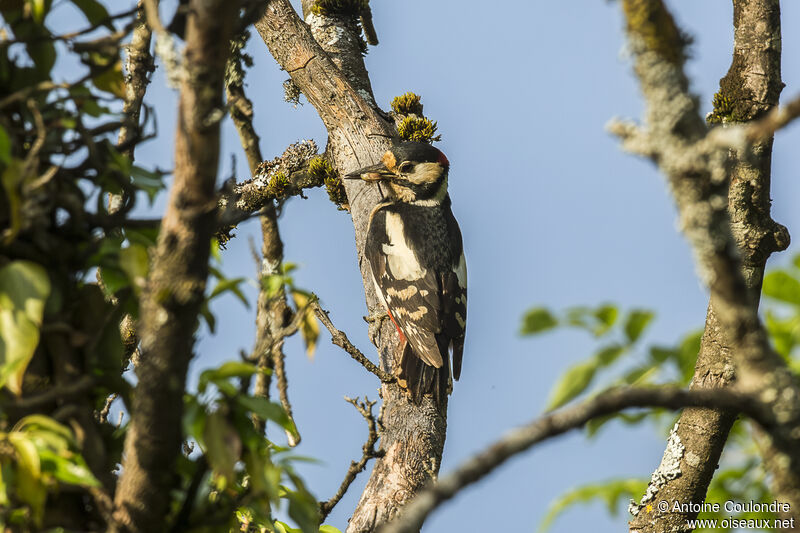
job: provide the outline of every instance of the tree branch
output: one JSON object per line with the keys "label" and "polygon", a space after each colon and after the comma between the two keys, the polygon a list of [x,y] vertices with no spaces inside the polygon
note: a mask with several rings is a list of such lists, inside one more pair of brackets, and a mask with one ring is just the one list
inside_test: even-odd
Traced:
{"label": "tree branch", "polygon": [[[736,139],[739,151],[732,159],[729,174],[728,211],[732,224],[731,228],[743,261],[743,273],[753,306],[757,310],[765,264],[770,253],[785,248],[788,243],[785,229],[771,219],[769,191],[771,163],[771,139],[753,139],[764,142],[751,149],[751,145],[741,146],[742,139],[750,137],[745,133],[765,119],[740,125],[736,123],[761,117],[777,104],[782,85],[780,77],[780,20],[777,3],[772,0],[734,1],[734,40],[733,61],[727,74],[720,82],[720,90],[714,98],[715,109],[706,120],[712,123],[724,123],[709,132],[708,137],[713,142],[724,136],[729,142],[719,144],[727,148]],[[671,475],[659,475],[661,467],[654,473],[644,498],[632,509],[636,517],[630,523],[631,530],[648,533],[685,528],[687,521],[698,517],[693,506],[679,506],[680,511],[645,513],[639,511],[657,497],[662,500],[688,503],[704,501],[710,482],[716,471],[723,448],[735,418],[735,412],[692,408],[683,410],[674,431],[685,450]],[[690,389],[729,387],[734,379],[732,352],[736,347],[720,328],[714,305],[717,296],[712,293],[708,308],[705,327]],[[674,451],[669,445],[660,464],[669,464]]]}
{"label": "tree branch", "polygon": [[[291,77],[293,83],[316,109],[329,134],[326,152],[333,166],[344,174],[375,162],[396,138],[395,130],[376,106],[363,60],[356,21],[345,16],[328,17],[306,13],[307,25],[300,20],[288,0],[271,0],[256,27],[276,61]],[[427,399],[420,406],[410,402],[397,384],[383,382],[381,392],[385,408],[384,431],[379,445],[386,455],[376,461],[371,477],[347,528],[348,533],[371,531],[394,515],[431,478],[441,461],[446,429],[446,411]],[[380,200],[377,188],[356,180],[345,180],[345,187],[350,206],[360,267],[369,315],[374,315],[383,310],[375,293],[368,262],[363,254],[370,212]],[[375,337],[382,369],[391,375],[397,338],[393,327],[386,320]],[[432,463],[437,466],[433,469],[427,467]]]}
{"label": "tree branch", "polygon": [[219,119],[225,66],[237,2],[193,0],[186,35],[186,74],[182,82],[175,145],[175,164],[174,180],[147,283],[140,300],[141,318],[141,359],[136,371],[138,380],[131,408],[131,420],[125,440],[123,468],[115,497],[114,530],[139,533],[164,529],[169,499],[164,497],[175,487],[176,478],[174,467],[182,443],[181,422],[186,371],[192,356],[197,315],[203,301],[208,271],[209,243],[215,224],[216,193],[215,184],[219,150]]}
{"label": "tree branch", "polygon": [[381,456],[381,451],[374,449],[379,437],[376,419],[372,412],[372,408],[378,402],[374,401],[370,402],[365,396],[365,402],[359,402],[358,398],[353,399],[345,396],[346,401],[354,406],[364,418],[368,426],[368,437],[362,448],[362,458],[357,462],[352,460],[344,479],[336,493],[327,501],[319,503],[319,511],[322,522],[339,502],[359,473],[364,470],[369,459],[376,458]]}
{"label": "tree branch", "polygon": [[637,388],[625,388],[608,391],[575,406],[569,406],[535,419],[526,425],[512,431],[481,452],[464,462],[453,471],[419,493],[401,512],[397,518],[377,530],[378,533],[413,533],[419,530],[427,516],[444,502],[452,498],[461,490],[485,477],[510,458],[544,441],[581,427],[594,418],[605,416],[630,408],[657,407],[676,409],[689,406],[708,406],[729,409],[745,413],[765,427],[770,428],[775,426],[775,419],[770,409],[753,396],[722,389],[689,391],[672,387],[660,387],[651,389]]}
{"label": "tree branch", "polygon": [[378,367],[373,363],[356,347],[351,342],[345,333],[335,327],[329,317],[328,312],[321,308],[318,302],[314,301],[311,305],[317,317],[331,334],[331,342],[345,350],[350,356],[364,367],[369,372],[375,375],[383,382],[390,383],[395,381],[395,377]]}
{"label": "tree branch", "polygon": [[696,100],[689,94],[687,80],[683,72],[683,39],[670,14],[660,0],[625,0],[623,4],[636,73],[646,102],[646,128],[629,137],[648,151],[666,177],[678,207],[681,227],[691,245],[700,278],[711,289],[713,306],[722,334],[735,349],[732,356],[736,369],[738,387],[754,394],[769,405],[782,424],[772,433],[775,446],[785,455],[785,463],[793,473],[800,476],[800,432],[792,431],[800,425],[800,390],[785,362],[770,347],[766,333],[759,319],[753,296],[742,273],[742,263],[732,231],[727,206],[729,150],[712,147],[707,138],[708,131],[698,112]]}

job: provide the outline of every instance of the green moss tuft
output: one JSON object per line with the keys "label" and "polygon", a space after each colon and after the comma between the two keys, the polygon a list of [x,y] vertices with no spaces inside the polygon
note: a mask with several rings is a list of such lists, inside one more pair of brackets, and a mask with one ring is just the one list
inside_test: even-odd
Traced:
{"label": "green moss tuft", "polygon": [[328,161],[321,157],[316,157],[309,162],[308,171],[316,183],[324,185],[331,201],[340,206],[346,207],[348,204],[348,199],[343,184],[336,171]]}
{"label": "green moss tuft", "polygon": [[423,115],[423,106],[421,103],[421,97],[413,92],[407,92],[394,98],[391,103],[391,108],[395,113],[404,115],[413,114],[421,116]]}
{"label": "green moss tuft", "polygon": [[430,143],[441,139],[441,135],[435,135],[437,128],[437,123],[427,118],[422,118],[410,116],[404,119],[398,124],[397,129],[399,137],[404,140]]}
{"label": "green moss tuft", "polygon": [[714,94],[712,100],[713,110],[706,118],[707,124],[720,124],[740,121],[734,109],[734,105],[732,99],[724,95],[721,90]]}
{"label": "green moss tuft", "polygon": [[311,12],[316,15],[324,16],[341,15],[353,17],[359,17],[363,11],[368,7],[368,0],[316,0],[311,8]]}
{"label": "green moss tuft", "polygon": [[268,185],[275,197],[279,198],[284,196],[290,184],[289,180],[285,173],[279,172],[273,176],[270,180]]}
{"label": "green moss tuft", "polygon": [[648,51],[656,52],[660,56],[672,63],[678,65],[682,64],[685,58],[684,48],[691,41],[679,29],[670,13],[661,1],[643,0],[623,0],[622,4],[627,24],[627,29],[630,34],[639,37]]}

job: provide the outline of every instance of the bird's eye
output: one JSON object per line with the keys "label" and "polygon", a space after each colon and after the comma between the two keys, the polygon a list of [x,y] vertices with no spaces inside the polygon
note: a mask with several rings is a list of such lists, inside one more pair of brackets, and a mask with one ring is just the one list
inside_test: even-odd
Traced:
{"label": "bird's eye", "polygon": [[413,167],[413,163],[407,161],[402,163],[401,163],[397,169],[401,172],[406,173],[411,171]]}

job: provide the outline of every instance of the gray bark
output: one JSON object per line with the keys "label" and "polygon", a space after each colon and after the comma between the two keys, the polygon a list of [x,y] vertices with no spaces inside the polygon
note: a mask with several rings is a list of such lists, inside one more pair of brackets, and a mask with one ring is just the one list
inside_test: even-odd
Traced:
{"label": "gray bark", "polygon": [[[339,16],[329,17],[309,15],[307,25],[298,17],[287,0],[272,0],[256,27],[273,56],[318,112],[329,133],[327,152],[328,158],[341,173],[346,173],[375,162],[390,145],[395,134],[393,125],[386,121],[376,107],[358,43],[357,27],[353,21]],[[348,533],[374,530],[376,526],[388,520],[437,473],[440,464],[446,429],[446,415],[427,398],[421,405],[411,404],[396,383],[383,383],[381,390],[385,408],[380,447],[384,454],[376,463],[369,481],[348,526]],[[367,305],[371,315],[384,312],[377,300],[363,251],[369,214],[380,198],[376,190],[358,181],[348,180],[345,184],[350,206]],[[389,322],[384,320],[377,337],[377,346],[382,369],[391,372],[393,351],[397,338]],[[320,40],[326,48],[321,47],[314,35],[328,37]]]}

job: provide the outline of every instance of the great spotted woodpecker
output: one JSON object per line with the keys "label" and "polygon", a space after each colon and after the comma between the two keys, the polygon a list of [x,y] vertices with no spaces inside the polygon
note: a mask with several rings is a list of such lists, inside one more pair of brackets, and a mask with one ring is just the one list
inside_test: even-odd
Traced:
{"label": "great spotted woodpecker", "polygon": [[[460,376],[465,335],[467,303],[467,276],[460,229],[452,213],[448,187],[449,162],[443,153],[428,144],[416,142],[402,142],[387,151],[378,164],[359,170],[347,176],[377,183],[384,199],[370,213],[365,250],[378,296],[397,330],[399,341],[395,354],[395,373],[399,383],[417,403],[429,393],[440,406],[452,389],[452,379]],[[449,352],[453,352],[451,372]]]}

